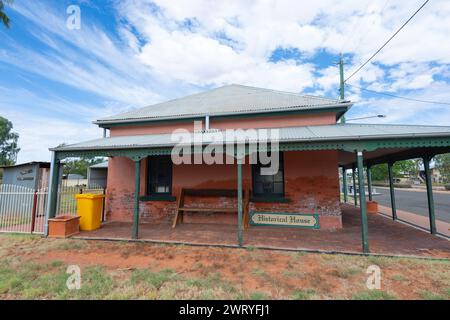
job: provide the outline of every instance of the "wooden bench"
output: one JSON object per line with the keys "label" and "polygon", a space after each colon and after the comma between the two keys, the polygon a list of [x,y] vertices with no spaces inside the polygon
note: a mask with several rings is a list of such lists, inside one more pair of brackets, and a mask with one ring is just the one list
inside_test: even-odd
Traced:
{"label": "wooden bench", "polygon": [[[176,225],[183,222],[183,212],[219,212],[224,213],[228,212],[232,213],[236,212],[237,214],[238,209],[233,207],[223,206],[203,206],[199,207],[193,206],[185,206],[185,196],[200,197],[226,197],[237,198],[237,190],[233,189],[186,189],[182,188],[178,197],[177,210],[172,226],[174,229]],[[245,228],[247,228],[249,224],[249,213],[248,215],[250,193],[249,190],[243,190],[243,223]]]}

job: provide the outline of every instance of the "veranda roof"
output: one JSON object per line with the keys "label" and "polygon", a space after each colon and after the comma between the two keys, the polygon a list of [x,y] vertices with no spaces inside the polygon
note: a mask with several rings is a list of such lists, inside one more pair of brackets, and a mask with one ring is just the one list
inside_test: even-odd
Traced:
{"label": "veranda roof", "polygon": [[[376,139],[430,138],[435,137],[441,137],[450,138],[450,126],[397,125],[377,124],[339,124],[312,126],[308,126],[281,128],[274,128],[279,130],[279,143],[298,142],[323,142],[356,141],[366,141]],[[171,139],[171,134],[154,134],[150,135],[122,136],[102,138],[63,146],[51,149],[53,151],[72,151],[126,149],[153,148],[162,147],[171,147],[178,143]],[[202,137],[202,141],[206,144],[212,141],[219,143],[231,143],[235,141],[225,141],[211,140],[218,137],[213,137],[216,133],[221,131],[198,132]],[[246,142],[259,142],[251,139]],[[260,133],[265,129],[256,129]]]}

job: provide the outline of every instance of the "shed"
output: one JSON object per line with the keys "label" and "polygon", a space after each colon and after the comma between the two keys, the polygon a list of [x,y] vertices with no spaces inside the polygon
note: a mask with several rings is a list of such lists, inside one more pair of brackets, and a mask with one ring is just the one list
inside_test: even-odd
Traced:
{"label": "shed", "polygon": [[25,187],[32,189],[40,189],[48,186],[48,181],[50,169],[50,162],[40,162],[34,161],[25,163],[8,166],[2,166],[3,174],[2,184],[7,184],[20,186]]}
{"label": "shed", "polygon": [[88,186],[89,188],[98,187],[106,188],[107,183],[108,165],[108,161],[106,161],[101,163],[90,166],[88,169],[87,178],[88,176]]}

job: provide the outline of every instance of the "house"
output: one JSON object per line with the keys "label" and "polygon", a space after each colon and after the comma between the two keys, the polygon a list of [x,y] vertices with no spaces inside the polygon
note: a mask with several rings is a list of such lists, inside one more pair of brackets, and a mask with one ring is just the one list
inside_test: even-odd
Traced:
{"label": "house", "polygon": [[32,189],[36,190],[43,188],[48,187],[48,180],[50,169],[50,162],[40,162],[34,161],[25,163],[8,166],[2,166],[3,174],[2,184],[15,185]]}
{"label": "house", "polygon": [[71,174],[64,174],[62,180],[63,178],[62,182],[65,187],[71,187],[86,186],[88,182],[88,178],[87,180],[83,175],[70,173]]}
{"label": "house", "polygon": [[97,187],[106,188],[107,184],[108,166],[108,161],[105,161],[100,163],[93,165],[88,168],[87,178],[88,188],[92,188]]}
{"label": "house", "polygon": [[[276,227],[284,226],[325,230],[337,230],[343,228],[338,169],[352,169],[354,178],[357,173],[360,188],[364,188],[364,167],[380,163],[392,163],[398,160],[421,157],[428,161],[432,155],[450,151],[450,127],[401,125],[350,124],[338,122],[352,106],[351,102],[239,85],[227,85],[222,87],[97,120],[94,124],[109,131],[109,137],[52,148],[54,166],[66,157],[87,156],[109,157],[106,196],[107,220],[131,222],[130,233],[132,238],[139,238],[139,228],[146,225],[171,222],[176,231],[178,223],[235,224],[238,243],[242,244],[245,228]],[[369,251],[365,198],[365,192],[359,192],[363,251]],[[54,216],[55,212],[57,184],[52,182],[48,216]],[[267,173],[274,162],[278,170]],[[53,171],[51,181],[57,181],[57,174]]]}
{"label": "house", "polygon": [[[430,169],[433,183],[444,183],[446,182],[443,176],[437,167],[435,162],[431,162],[433,163],[430,163]],[[419,171],[418,176],[421,182],[424,182],[425,180],[425,170],[423,165],[422,163],[419,167]]]}

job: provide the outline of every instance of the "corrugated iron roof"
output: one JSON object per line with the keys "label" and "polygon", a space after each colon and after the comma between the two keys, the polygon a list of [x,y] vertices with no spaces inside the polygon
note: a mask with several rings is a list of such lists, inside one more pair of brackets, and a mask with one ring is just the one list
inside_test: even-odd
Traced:
{"label": "corrugated iron roof", "polygon": [[8,165],[1,165],[0,168],[10,168],[24,166],[35,165],[39,165],[43,167],[48,168],[50,167],[50,162],[38,161],[32,161],[30,162],[22,163],[18,164]]}
{"label": "corrugated iron roof", "polygon": [[207,115],[211,116],[254,113],[293,110],[310,110],[337,107],[350,107],[351,103],[338,100],[312,96],[259,88],[233,84],[234,85],[228,85],[204,92],[145,107],[117,115],[99,119],[93,123],[98,123],[96,124],[130,121],[135,120],[155,120],[179,118],[198,117]]}
{"label": "corrugated iron roof", "polygon": [[90,166],[90,168],[108,168],[108,161],[106,161],[96,164]]}
{"label": "corrugated iron roof", "polygon": [[[365,124],[343,124],[339,123],[331,125],[310,126],[279,128],[279,142],[308,142],[331,141],[343,141],[396,138],[425,137],[450,137],[450,127],[446,126],[393,125]],[[105,138],[83,142],[52,149],[58,151],[73,151],[107,149],[124,149],[145,148],[168,147],[174,146],[177,143],[171,139],[171,134],[155,134],[151,135],[121,136]],[[218,141],[215,135],[224,131],[211,131],[207,132],[196,133],[202,135],[202,141],[206,144],[212,141],[220,143],[229,141]],[[263,129],[256,129],[261,133]],[[255,140],[250,139],[248,140],[255,143]]]}

